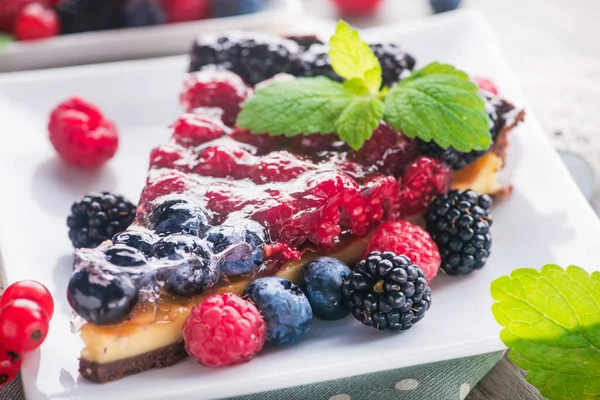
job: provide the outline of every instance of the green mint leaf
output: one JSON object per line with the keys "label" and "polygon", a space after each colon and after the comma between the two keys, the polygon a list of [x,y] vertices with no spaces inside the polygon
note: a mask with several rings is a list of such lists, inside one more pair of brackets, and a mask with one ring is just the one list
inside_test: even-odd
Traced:
{"label": "green mint leaf", "polygon": [[370,96],[366,96],[357,98],[350,103],[340,116],[336,123],[336,131],[339,137],[355,150],[360,149],[365,141],[371,137],[374,130],[378,127],[383,115],[383,103],[380,99]]}
{"label": "green mint leaf", "polygon": [[360,78],[353,78],[342,83],[347,90],[358,96],[363,96],[369,94],[369,89],[365,84],[364,80]]}
{"label": "green mint leaf", "polygon": [[467,74],[448,64],[432,63],[415,72],[391,88],[385,100],[384,118],[395,127],[411,138],[418,137],[427,142],[432,140],[443,148],[453,147],[462,152],[474,150],[487,150],[491,144],[488,115],[476,84],[470,81]]}
{"label": "green mint leaf", "polygon": [[236,122],[237,126],[249,130],[254,133],[267,133],[271,135],[279,135],[294,136],[299,134],[322,133],[330,133],[335,132],[337,119],[356,96],[341,83],[329,79],[325,77],[316,77],[312,78],[301,78],[291,81],[273,83],[257,91],[254,96],[245,102]]}
{"label": "green mint leaf", "polygon": [[359,78],[365,82],[365,85],[371,93],[375,93],[379,91],[382,83],[382,69],[379,61],[367,43],[361,40],[357,31],[352,29],[345,21],[339,21],[335,33],[330,40],[330,49],[329,53],[331,60],[333,70],[341,77],[347,80],[355,78]]}
{"label": "green mint leaf", "polygon": [[0,35],[0,54],[8,44],[13,41],[13,37],[11,35],[1,34]]}
{"label": "green mint leaf", "polygon": [[539,271],[531,269],[517,269],[507,276],[496,279],[491,286],[491,294],[495,301],[492,310],[497,322],[504,327],[500,336],[504,343],[510,348],[509,357],[516,365],[528,371],[527,380],[540,389],[541,394],[551,400],[600,399],[600,272],[594,272],[591,276],[580,267],[570,266],[565,270],[555,265],[546,265]]}

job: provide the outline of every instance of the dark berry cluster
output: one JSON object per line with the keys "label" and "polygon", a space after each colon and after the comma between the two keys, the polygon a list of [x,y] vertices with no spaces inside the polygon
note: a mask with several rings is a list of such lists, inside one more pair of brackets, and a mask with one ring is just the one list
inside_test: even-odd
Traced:
{"label": "dark berry cluster", "polygon": [[78,248],[85,247],[96,247],[102,242],[112,237],[116,234],[124,230],[131,224],[135,217],[136,213],[136,207],[130,201],[119,195],[115,195],[108,192],[101,193],[91,193],[87,195],[80,201],[73,204],[71,208],[71,214],[67,219],[67,224],[69,228],[69,236],[74,247]]}
{"label": "dark berry cluster", "polygon": [[488,195],[479,195],[473,190],[462,191],[454,190],[447,194],[437,197],[431,204],[425,214],[427,229],[432,236],[438,247],[442,258],[441,268],[449,275],[464,275],[484,266],[490,253],[492,242],[490,230],[492,219],[490,212],[492,201]]}
{"label": "dark berry cluster", "polygon": [[422,319],[431,304],[431,290],[427,283],[426,277],[421,268],[411,262],[409,258],[403,255],[397,255],[391,252],[383,252],[373,251],[363,260],[359,262],[354,270],[347,278],[342,285],[342,293],[347,306],[351,309],[354,317],[367,326],[372,326],[379,330],[406,330]]}

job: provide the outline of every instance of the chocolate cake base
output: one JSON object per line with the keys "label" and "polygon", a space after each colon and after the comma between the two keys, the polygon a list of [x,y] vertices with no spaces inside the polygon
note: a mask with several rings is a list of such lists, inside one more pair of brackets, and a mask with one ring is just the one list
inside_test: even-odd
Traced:
{"label": "chocolate cake base", "polygon": [[108,363],[102,363],[91,362],[80,358],[79,369],[80,374],[85,378],[93,382],[99,383],[103,383],[116,380],[151,369],[163,368],[171,366],[185,359],[188,355],[185,349],[183,340],[175,344],[133,357]]}

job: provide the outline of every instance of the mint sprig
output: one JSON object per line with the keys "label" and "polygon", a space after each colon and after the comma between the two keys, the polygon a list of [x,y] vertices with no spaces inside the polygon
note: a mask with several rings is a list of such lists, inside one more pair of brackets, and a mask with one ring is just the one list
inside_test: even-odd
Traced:
{"label": "mint sprig", "polygon": [[333,70],[346,81],[339,83],[325,77],[305,78],[271,84],[256,91],[255,96],[245,102],[236,122],[238,126],[258,134],[282,135],[291,136],[316,133],[326,134],[335,133],[356,151],[369,139],[381,120],[387,121],[411,138],[417,137],[425,141],[433,141],[444,148],[453,147],[462,152],[488,149],[491,143],[488,118],[483,101],[475,84],[469,80],[468,75],[450,65],[434,63],[414,72],[407,78],[389,88],[382,88],[382,69],[379,61],[371,49],[347,23],[340,21],[330,41],[330,56]]}
{"label": "mint sprig", "polygon": [[539,271],[532,269],[517,269],[507,276],[496,279],[491,286],[492,296],[496,302],[491,309],[499,324],[503,326],[500,337],[510,350],[509,357],[516,365],[528,371],[526,379],[540,390],[541,394],[551,400],[600,399],[600,272],[594,272],[591,276],[583,269],[573,266],[563,269],[555,265],[546,265]]}

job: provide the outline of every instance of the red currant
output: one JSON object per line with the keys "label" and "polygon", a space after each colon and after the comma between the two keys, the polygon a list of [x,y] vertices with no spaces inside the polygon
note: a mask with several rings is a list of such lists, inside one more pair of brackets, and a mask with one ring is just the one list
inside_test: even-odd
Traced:
{"label": "red currant", "polygon": [[378,8],[381,4],[381,0],[332,0],[337,6],[341,14],[358,15],[368,13],[374,13]]}
{"label": "red currant", "polygon": [[16,353],[7,350],[0,345],[0,389],[12,381],[18,373],[20,368],[21,362],[21,357]]}
{"label": "red currant", "polygon": [[46,312],[48,319],[52,318],[54,310],[54,304],[52,296],[47,288],[42,284],[36,281],[30,280],[25,280],[16,282],[7,288],[0,299],[0,309],[6,304],[17,299],[26,299],[31,300],[38,304]]}
{"label": "red currant", "polygon": [[32,351],[38,348],[44,341],[48,332],[49,324],[48,318],[46,312],[36,303],[30,300],[24,299],[16,299],[6,304],[0,311],[0,342],[8,349],[17,353],[22,353]]}

